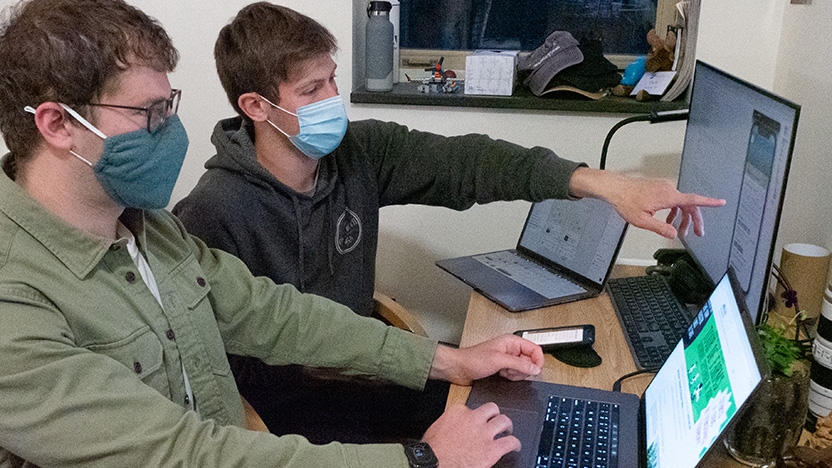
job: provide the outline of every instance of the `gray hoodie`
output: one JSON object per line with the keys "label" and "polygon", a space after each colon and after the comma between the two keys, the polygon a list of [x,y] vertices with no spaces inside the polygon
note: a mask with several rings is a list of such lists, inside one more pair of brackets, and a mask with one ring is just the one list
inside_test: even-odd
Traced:
{"label": "gray hoodie", "polygon": [[291,283],[301,291],[321,295],[346,305],[358,314],[369,315],[372,311],[379,210],[383,206],[415,203],[464,210],[476,203],[522,199],[532,201],[567,197],[569,178],[579,164],[561,159],[551,151],[540,147],[529,149],[482,135],[447,137],[408,129],[401,125],[370,120],[351,122],[340,146],[332,153],[321,158],[316,189],[311,196],[296,192],[280,182],[256,161],[252,126],[238,117],[219,121],[211,139],[218,153],[205,163],[206,171],[192,192],[175,206],[173,212],[180,217],[188,230],[211,246],[227,251],[241,258],[256,275],[266,275],[278,283]]}

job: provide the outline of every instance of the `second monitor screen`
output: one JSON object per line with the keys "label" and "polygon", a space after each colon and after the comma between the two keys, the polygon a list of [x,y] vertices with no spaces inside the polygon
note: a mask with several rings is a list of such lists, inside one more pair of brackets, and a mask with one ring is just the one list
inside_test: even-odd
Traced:
{"label": "second monitor screen", "polygon": [[799,113],[799,106],[704,63],[697,61],[678,184],[679,191],[696,193],[727,200],[726,207],[702,209],[706,235],[700,238],[691,233],[681,237],[682,242],[703,271],[716,283],[731,265],[747,297],[745,303],[756,321],[763,304],[774,247]]}

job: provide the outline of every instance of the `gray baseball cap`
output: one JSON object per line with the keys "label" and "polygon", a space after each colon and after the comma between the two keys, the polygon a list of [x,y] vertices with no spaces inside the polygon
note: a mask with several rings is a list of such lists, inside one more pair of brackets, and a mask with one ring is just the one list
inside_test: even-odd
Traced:
{"label": "gray baseball cap", "polygon": [[582,62],[584,57],[578,46],[579,42],[567,31],[555,31],[546,38],[545,42],[519,63],[517,68],[522,71],[531,71],[525,82],[535,95],[539,95],[545,90],[546,86],[557,73],[568,67]]}

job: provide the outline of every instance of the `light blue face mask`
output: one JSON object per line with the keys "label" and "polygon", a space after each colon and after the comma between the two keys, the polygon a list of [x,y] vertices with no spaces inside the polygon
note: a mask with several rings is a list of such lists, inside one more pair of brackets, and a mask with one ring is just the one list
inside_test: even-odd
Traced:
{"label": "light blue face mask", "polygon": [[66,111],[91,131],[104,140],[104,149],[99,161],[93,164],[85,158],[70,150],[72,154],[93,168],[96,178],[108,194],[121,206],[145,209],[154,209],[163,208],[168,204],[172,191],[181,169],[188,147],[187,133],[177,115],[170,116],[160,128],[152,133],[143,128],[135,131],[108,137],[68,106],[60,104]]}
{"label": "light blue face mask", "polygon": [[319,159],[335,150],[340,144],[346,132],[348,121],[344,105],[341,96],[337,95],[330,98],[297,108],[297,113],[290,112],[262,97],[267,103],[280,110],[298,118],[299,128],[299,133],[293,136],[289,135],[268,119],[267,122],[287,137],[294,146],[307,156],[313,159]]}

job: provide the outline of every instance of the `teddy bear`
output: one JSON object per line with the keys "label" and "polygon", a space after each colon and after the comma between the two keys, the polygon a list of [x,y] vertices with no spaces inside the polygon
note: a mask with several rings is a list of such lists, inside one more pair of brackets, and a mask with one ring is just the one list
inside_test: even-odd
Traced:
{"label": "teddy bear", "polygon": [[676,36],[673,31],[668,31],[663,39],[661,39],[655,29],[651,29],[647,35],[647,41],[651,48],[647,55],[645,63],[645,70],[648,72],[671,71],[675,57]]}
{"label": "teddy bear", "polygon": [[[629,66],[625,72],[625,76],[620,84],[613,89],[612,93],[617,96],[628,96],[638,80],[644,72],[671,71],[675,57],[676,36],[673,31],[668,31],[664,39],[660,38],[655,29],[651,29],[647,35],[647,39],[650,49],[646,56],[638,59]],[[635,97],[639,101],[655,100],[660,96],[653,96],[648,94],[643,90]],[[626,78],[631,68],[633,71],[633,78],[632,82],[628,82]]]}

